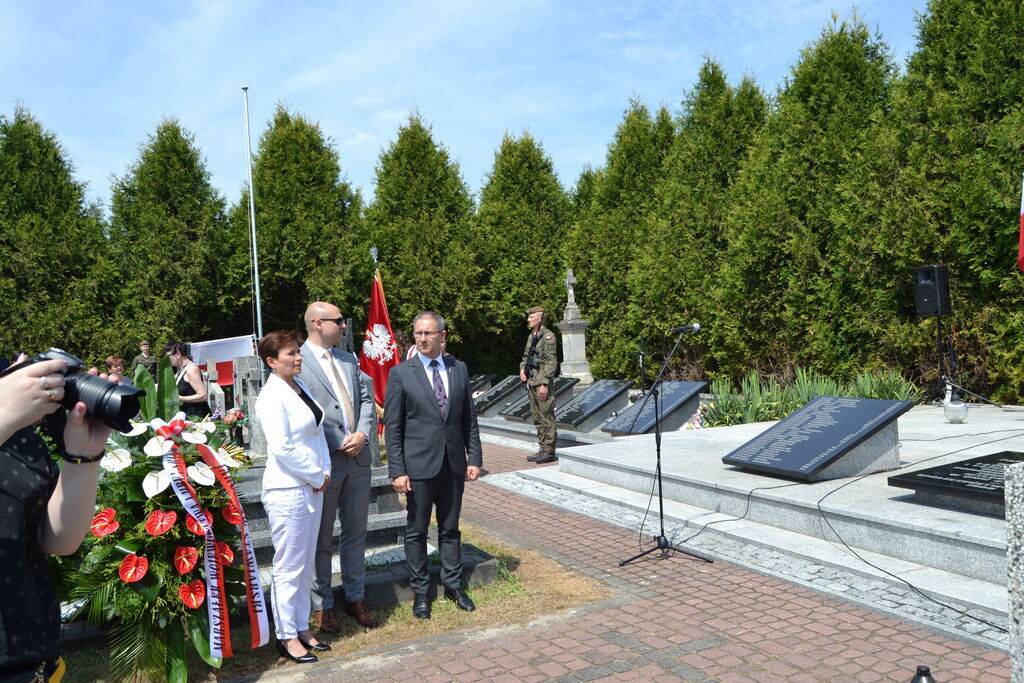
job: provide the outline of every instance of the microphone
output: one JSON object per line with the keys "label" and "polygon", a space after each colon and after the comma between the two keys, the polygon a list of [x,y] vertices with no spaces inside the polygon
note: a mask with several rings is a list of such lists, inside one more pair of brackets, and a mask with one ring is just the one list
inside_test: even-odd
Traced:
{"label": "microphone", "polygon": [[685,333],[699,330],[701,327],[699,323],[694,323],[689,325],[674,327],[669,329],[666,333],[673,333],[680,332]]}

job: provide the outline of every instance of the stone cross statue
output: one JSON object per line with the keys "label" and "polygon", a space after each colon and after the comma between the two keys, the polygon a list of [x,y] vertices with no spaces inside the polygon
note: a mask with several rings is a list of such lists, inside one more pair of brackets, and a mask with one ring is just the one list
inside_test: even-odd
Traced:
{"label": "stone cross statue", "polygon": [[573,271],[571,268],[567,270],[567,275],[564,281],[567,287],[567,303],[574,306],[575,302],[574,285],[578,283],[574,276]]}

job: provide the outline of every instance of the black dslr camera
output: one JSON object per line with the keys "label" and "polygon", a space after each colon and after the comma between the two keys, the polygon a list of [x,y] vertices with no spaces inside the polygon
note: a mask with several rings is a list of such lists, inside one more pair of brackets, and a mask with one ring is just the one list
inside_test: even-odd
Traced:
{"label": "black dslr camera", "polygon": [[80,359],[58,348],[52,348],[47,351],[3,371],[0,376],[9,374],[31,364],[48,360],[63,360],[68,363],[63,373],[65,377],[64,396],[59,405],[70,411],[78,401],[84,402],[87,408],[87,416],[101,421],[107,425],[122,432],[129,431],[131,427],[129,420],[137,415],[140,409],[139,397],[144,396],[145,392],[137,387],[121,385],[88,373],[86,364]]}

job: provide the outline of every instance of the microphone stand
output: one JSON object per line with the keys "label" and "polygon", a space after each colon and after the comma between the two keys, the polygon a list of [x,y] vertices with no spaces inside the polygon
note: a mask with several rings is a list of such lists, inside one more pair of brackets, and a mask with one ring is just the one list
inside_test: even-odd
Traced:
{"label": "microphone stand", "polygon": [[[661,407],[659,390],[670,361],[674,356],[686,332],[692,330],[680,330],[675,344],[669,353],[653,383],[650,391],[644,398],[644,402],[654,396],[655,424],[656,465],[655,475],[657,480],[659,509],[660,533],[654,539],[657,545],[618,563],[620,567],[632,562],[657,550],[661,551],[660,559],[668,558],[671,549],[711,564],[713,559],[694,551],[689,551],[672,547],[665,533],[661,446]],[[636,416],[641,414],[646,406],[642,405]]]}

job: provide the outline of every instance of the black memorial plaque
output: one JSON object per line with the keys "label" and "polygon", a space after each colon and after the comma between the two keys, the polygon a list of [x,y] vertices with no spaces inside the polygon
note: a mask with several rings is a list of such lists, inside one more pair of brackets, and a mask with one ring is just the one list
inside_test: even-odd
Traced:
{"label": "black memorial plaque", "polygon": [[912,408],[912,402],[871,399],[817,396],[805,405],[750,441],[722,458],[724,463],[747,469],[807,480],[816,472],[827,466]]}
{"label": "black memorial plaque", "polygon": [[999,453],[970,459],[904,474],[894,475],[887,480],[890,486],[912,489],[916,492],[923,492],[1004,505],[1004,465],[1024,462],[1024,453],[1009,451]]}
{"label": "black memorial plaque", "polygon": [[[525,423],[531,421],[532,419],[528,396],[524,396],[513,404],[499,411],[499,415],[511,421]],[[570,395],[566,393],[569,389],[579,382],[579,378],[573,377],[555,377],[553,387],[556,398],[556,410],[559,403],[565,402],[562,400]]]}
{"label": "black memorial plaque", "polygon": [[497,384],[493,386],[474,400],[474,409],[478,414],[490,409],[512,392],[518,388],[522,383],[517,375],[510,375]]}
{"label": "black memorial plaque", "polygon": [[[655,398],[648,393],[602,427],[602,431],[618,434],[642,434],[650,432],[655,427]],[[708,387],[708,382],[688,382],[666,381],[659,385],[659,400],[664,431],[665,419]],[[692,412],[683,418],[685,420],[692,416]]]}
{"label": "black memorial plaque", "polygon": [[480,391],[485,391],[491,387],[491,383],[495,379],[496,375],[492,374],[476,374],[469,379],[471,393],[475,394]]}
{"label": "black memorial plaque", "polygon": [[599,380],[561,407],[555,411],[556,423],[569,428],[577,428],[591,416],[618,397],[622,395],[632,386],[633,382],[629,380],[605,380]]}

